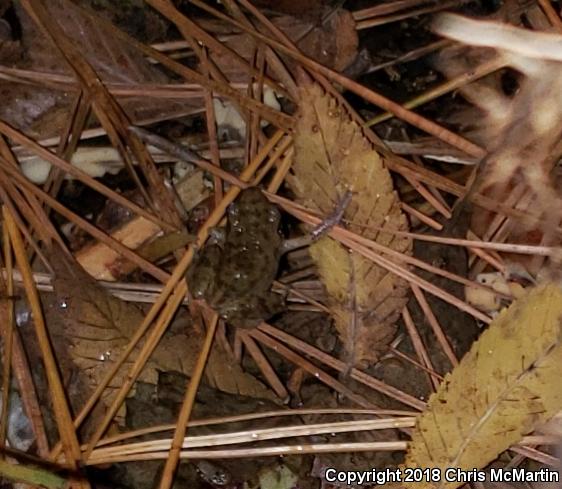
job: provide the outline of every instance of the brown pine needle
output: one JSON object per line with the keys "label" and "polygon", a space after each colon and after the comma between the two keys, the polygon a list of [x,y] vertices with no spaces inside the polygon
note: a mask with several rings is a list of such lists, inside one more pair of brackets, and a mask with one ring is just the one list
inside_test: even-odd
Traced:
{"label": "brown pine needle", "polygon": [[240,330],[236,332],[240,337],[244,346],[264,376],[267,382],[279,398],[285,402],[287,402],[290,398],[289,393],[279,378],[265,355],[261,351],[256,343],[246,331]]}
{"label": "brown pine needle", "polygon": [[159,486],[160,489],[168,489],[172,486],[174,476],[180,457],[180,453],[187,429],[187,425],[193,408],[198,387],[202,377],[214,338],[215,333],[218,320],[218,315],[213,313],[209,323],[204,343],[200,352],[192,375],[188,385],[178,417],[175,430],[168,457],[165,464]]}
{"label": "brown pine needle", "polygon": [[[327,366],[343,373],[347,368],[344,362],[329,355],[299,339],[266,323],[264,323],[257,328],[264,333],[285,343],[295,349],[310,357],[318,360]],[[424,402],[363,372],[353,367],[350,372],[350,377],[359,382],[398,401],[415,409],[422,411],[426,407]]]}
{"label": "brown pine needle", "polygon": [[472,156],[481,158],[487,153],[484,149],[437,124],[403,107],[399,104],[375,92],[337,72],[318,63],[306,56],[248,27],[204,3],[198,0],[189,0],[194,4],[215,16],[237,27],[255,38],[284,53],[303,65],[324,76],[329,80],[340,85],[371,103],[393,113],[397,117],[459,149]]}
{"label": "brown pine needle", "polygon": [[59,376],[56,360],[52,350],[49,337],[43,315],[39,296],[33,279],[31,270],[19,231],[8,209],[3,206],[3,215],[6,223],[16,259],[22,275],[27,297],[32,313],[33,321],[40,348],[53,401],[55,418],[66,457],[66,462],[72,469],[76,470],[81,459],[81,453],[76,433],[73,426],[70,412],[62,382]]}
{"label": "brown pine needle", "polygon": [[[391,416],[395,417],[397,416],[412,417],[417,416],[417,412],[397,410],[381,409],[361,409],[339,408],[310,408],[308,409],[289,409],[237,415],[188,421],[188,427],[207,426],[222,424],[235,423],[243,421],[251,421],[276,417],[284,417],[310,415],[354,415],[369,416],[374,415],[380,417]],[[176,424],[166,424],[168,425],[153,426],[111,436],[101,439],[93,453],[99,453],[100,447],[109,445],[149,434],[160,433],[167,431],[171,431],[175,429]]]}
{"label": "brown pine needle", "polygon": [[69,174],[114,202],[155,223],[163,229],[171,231],[175,230],[175,228],[158,217],[114,191],[110,189],[83,171],[41,146],[31,139],[2,121],[0,121],[0,132],[4,134],[15,142],[30,150],[36,155],[60,169]]}

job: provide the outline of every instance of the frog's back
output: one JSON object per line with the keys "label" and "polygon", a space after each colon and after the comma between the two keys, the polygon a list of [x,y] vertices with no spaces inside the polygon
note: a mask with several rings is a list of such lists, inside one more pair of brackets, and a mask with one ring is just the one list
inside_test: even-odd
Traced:
{"label": "frog's back", "polygon": [[241,192],[240,196],[229,210],[227,238],[222,259],[222,268],[219,280],[229,289],[228,295],[232,296],[249,294],[256,295],[268,290],[277,273],[281,237],[279,231],[280,213],[276,206],[270,203],[257,187],[251,187]]}
{"label": "frog's back", "polygon": [[269,317],[280,310],[283,299],[269,291],[277,273],[281,240],[279,232],[280,213],[276,206],[270,203],[258,188],[253,187],[242,191],[239,197],[228,209],[226,236],[221,245],[214,245],[204,250],[198,262],[193,266],[188,274],[191,289],[197,298],[204,298],[221,316],[237,326],[248,327],[258,324],[260,320]]}
{"label": "frog's back", "polygon": [[276,206],[270,203],[260,190],[256,187],[251,187],[242,191],[236,201],[229,207],[228,216],[228,239],[233,244],[240,242],[241,244],[259,242],[263,248],[275,248],[277,252],[281,242],[281,238],[278,231],[280,220],[280,213]]}

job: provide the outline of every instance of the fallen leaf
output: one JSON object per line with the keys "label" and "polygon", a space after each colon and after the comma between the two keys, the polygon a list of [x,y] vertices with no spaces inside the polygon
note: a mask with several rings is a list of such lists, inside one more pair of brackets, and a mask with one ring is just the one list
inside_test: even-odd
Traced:
{"label": "fallen leaf", "polygon": [[[333,97],[325,94],[318,85],[310,85],[302,88],[301,111],[295,132],[295,157],[288,181],[300,203],[324,216],[331,215],[349,189],[352,193],[352,199],[344,214],[346,226],[353,231],[402,253],[411,253],[412,244],[410,239],[397,237],[391,234],[377,231],[377,227],[407,231],[407,221],[400,209],[400,204],[382,154],[376,150],[364,135],[361,129]],[[330,297],[330,305],[340,337],[349,355],[348,363],[353,366],[372,363],[386,350],[396,331],[395,322],[407,300],[407,285],[403,280],[358,254],[352,254],[332,238],[324,237],[310,247],[310,252]]]}
{"label": "fallen leaf", "polygon": [[[119,358],[144,318],[143,312],[133,304],[114,297],[109,291],[101,286],[77,265],[64,262],[60,260],[52,260],[57,274],[53,283],[57,304],[56,319],[62,322],[62,336],[69,345],[69,355],[90,388],[95,389],[113,363]],[[138,380],[156,385],[160,372],[176,371],[191,377],[204,338],[194,329],[184,331],[171,326],[161,339],[157,347],[147,362]],[[224,392],[278,401],[274,393],[252,375],[245,372],[227,353],[215,344],[206,367],[205,374],[209,385]],[[106,391],[105,402],[111,402],[114,390],[121,386],[144,340],[140,344],[114,378]]]}
{"label": "fallen leaf", "polygon": [[[337,71],[341,71],[350,66],[357,56],[359,41],[354,19],[349,11],[342,9],[325,8],[319,11],[318,19],[300,15],[284,15],[272,17],[273,24],[295,43],[302,53],[321,64]],[[226,36],[225,44],[231,49],[247,60],[251,61],[255,48],[255,42],[247,33],[231,32]],[[248,76],[247,72],[241,70],[239,63],[231,57],[217,52],[214,56],[215,61],[230,81],[246,81]],[[224,31],[224,24],[209,22],[201,20],[200,25],[216,35]],[[291,68],[296,66],[291,57],[282,57],[284,62]]]}
{"label": "fallen leaf", "polygon": [[[53,281],[55,296],[59,307],[57,319],[62,322],[62,334],[69,347],[70,356],[82,376],[87,378],[90,388],[95,388],[115,361],[120,358],[131,338],[144,319],[144,314],[136,305],[116,298],[106,289],[101,286],[77,265],[64,262],[60,260],[52,260],[56,275]],[[189,374],[192,370],[202,343],[202,338],[195,334],[187,334],[170,331],[166,333],[140,375],[139,380],[156,384],[159,370],[176,370]],[[113,379],[106,393],[106,400],[110,400],[115,389],[121,386],[130,367],[137,354],[138,348]]]}
{"label": "fallen leaf", "polygon": [[[562,290],[558,285],[550,284],[535,288],[500,313],[453,372],[446,376],[438,391],[430,399],[427,409],[418,419],[406,459],[406,467],[440,468],[442,472],[449,467],[467,470],[485,467],[501,453],[562,409],[562,385],[560,378],[562,359]],[[401,485],[418,489],[436,487],[453,489],[463,484],[443,481],[433,484],[427,482]]]}
{"label": "fallen leaf", "polygon": [[252,375],[244,371],[240,365],[225,351],[219,345],[215,343],[209,357],[205,370],[205,378],[208,385],[223,392],[255,398],[267,399],[279,404],[279,398],[267,387]]}
{"label": "fallen leaf", "polygon": [[326,9],[323,13],[321,21],[317,23],[311,22],[303,22],[302,18],[297,19],[287,16],[279,18],[276,23],[282,31],[288,33],[292,39],[296,39],[299,50],[322,65],[327,66],[337,71],[342,71],[346,68],[355,60],[358,50],[359,40],[354,19],[349,11],[342,9]]}

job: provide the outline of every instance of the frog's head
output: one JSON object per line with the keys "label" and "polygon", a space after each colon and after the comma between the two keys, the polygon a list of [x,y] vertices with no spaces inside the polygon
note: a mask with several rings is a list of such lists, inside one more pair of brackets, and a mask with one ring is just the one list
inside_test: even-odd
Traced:
{"label": "frog's head", "polygon": [[249,187],[241,192],[237,200],[229,207],[228,211],[229,221],[235,226],[239,225],[252,227],[266,225],[268,228],[277,230],[278,228],[281,216],[277,207],[269,202],[258,187]]}
{"label": "frog's head", "polygon": [[253,207],[266,205],[270,205],[268,200],[263,194],[259,187],[249,187],[241,191],[238,197],[235,202],[235,206],[242,207]]}

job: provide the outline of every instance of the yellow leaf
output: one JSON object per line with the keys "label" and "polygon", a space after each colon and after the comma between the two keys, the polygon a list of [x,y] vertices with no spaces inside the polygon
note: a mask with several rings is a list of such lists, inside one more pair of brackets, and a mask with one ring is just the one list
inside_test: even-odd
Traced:
{"label": "yellow leaf", "polygon": [[[562,291],[558,285],[551,284],[535,288],[501,312],[452,373],[447,375],[438,391],[430,399],[427,409],[418,419],[406,460],[407,467],[438,467],[444,472],[448,467],[466,470],[485,467],[505,450],[562,409],[562,384],[559,379],[562,371]],[[454,489],[462,482],[443,482],[439,484],[415,483],[416,489],[435,487]]]}
{"label": "yellow leaf", "polygon": [[[301,89],[301,110],[295,133],[295,158],[291,174],[287,179],[299,202],[325,216],[329,216],[342,200],[348,190],[352,192],[352,199],[344,214],[345,224],[350,230],[403,253],[411,253],[411,240],[379,231],[379,227],[395,230],[407,230],[407,221],[400,208],[400,204],[382,154],[376,150],[347,112],[334,98],[324,93],[318,85],[307,85]],[[407,285],[404,281],[358,254],[352,254],[337,242],[326,236],[310,247],[310,253],[318,268],[320,277],[330,297],[330,305],[340,337],[347,350],[349,364],[362,365],[374,362],[386,350],[396,331],[395,321],[406,302]]]}

